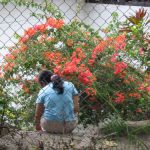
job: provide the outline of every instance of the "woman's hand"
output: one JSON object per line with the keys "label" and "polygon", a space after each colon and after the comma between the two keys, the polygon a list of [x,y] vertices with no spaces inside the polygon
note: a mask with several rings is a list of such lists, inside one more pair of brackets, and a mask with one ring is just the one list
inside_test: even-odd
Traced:
{"label": "woman's hand", "polygon": [[36,131],[41,131],[42,129],[40,123],[37,123],[35,127],[36,127]]}

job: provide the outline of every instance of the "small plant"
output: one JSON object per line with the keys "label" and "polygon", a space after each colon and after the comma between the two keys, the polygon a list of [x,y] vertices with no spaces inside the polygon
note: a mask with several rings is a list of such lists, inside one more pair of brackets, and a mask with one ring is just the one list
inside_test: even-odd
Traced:
{"label": "small plant", "polygon": [[127,126],[125,122],[119,115],[115,114],[111,114],[106,118],[104,120],[104,127],[103,129],[104,133],[110,134],[113,133],[115,135],[123,135],[127,134]]}
{"label": "small plant", "polygon": [[127,19],[125,23],[123,24],[121,30],[120,28],[120,32],[124,32],[126,35],[127,39],[127,43],[128,43],[126,47],[128,54],[128,56],[139,61],[140,65],[140,67],[144,65],[147,70],[149,67],[150,49],[149,45],[150,43],[150,39],[149,41],[150,34],[148,30],[150,22],[149,16],[146,10],[142,9],[139,9],[139,10],[135,12],[135,14],[125,18],[127,18]]}

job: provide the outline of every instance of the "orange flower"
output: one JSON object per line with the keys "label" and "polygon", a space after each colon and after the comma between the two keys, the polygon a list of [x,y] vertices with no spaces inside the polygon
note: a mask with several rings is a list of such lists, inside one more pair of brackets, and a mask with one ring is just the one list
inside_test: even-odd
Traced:
{"label": "orange flower", "polygon": [[78,64],[81,62],[81,59],[76,57],[72,58],[70,59],[72,59],[72,63],[77,65]]}
{"label": "orange flower", "polygon": [[90,32],[85,32],[86,35],[90,35]]}
{"label": "orange flower", "polygon": [[75,34],[75,32],[68,32],[68,36],[69,35],[71,36]]}
{"label": "orange flower", "polygon": [[65,66],[63,70],[63,74],[66,75],[68,75],[73,74],[77,72],[77,68],[76,63],[72,62],[66,62]]}
{"label": "orange flower", "polygon": [[147,86],[146,89],[147,92],[150,92],[150,86]]}
{"label": "orange flower", "polygon": [[6,54],[5,59],[7,61],[11,61],[15,59],[15,56],[11,54]]}
{"label": "orange flower", "polygon": [[53,37],[49,37],[45,39],[49,42],[54,42],[55,40],[55,38]]}
{"label": "orange flower", "polygon": [[98,102],[96,105],[90,107],[91,109],[95,111],[101,108],[100,107],[99,103]]}
{"label": "orange flower", "polygon": [[115,44],[114,42],[115,49],[116,51],[120,50],[124,50],[126,45],[126,36],[124,35],[119,35],[119,36],[115,38]]}
{"label": "orange flower", "polygon": [[58,20],[54,18],[52,18],[52,17],[48,19],[46,23],[48,25],[53,28],[59,29],[63,27],[61,26],[64,26],[64,22],[63,19],[58,19]]}
{"label": "orange flower", "polygon": [[97,99],[95,97],[91,96],[87,99],[91,102],[97,102]]}
{"label": "orange flower", "polygon": [[140,83],[138,89],[138,90],[142,91],[140,90],[144,90],[145,86],[144,87],[144,83]]}
{"label": "orange flower", "polygon": [[2,72],[0,72],[0,78],[3,78],[4,76]]}
{"label": "orange flower", "polygon": [[35,29],[31,27],[32,28],[28,28],[28,30],[25,30],[25,35],[29,35],[27,36],[32,37],[36,32],[36,30]]}
{"label": "orange flower", "polygon": [[102,41],[93,49],[92,53],[92,57],[94,60],[97,56],[98,55],[101,53],[103,53],[106,47],[107,48],[109,46],[112,41],[112,39],[111,38],[107,38],[107,39]]}
{"label": "orange flower", "polygon": [[95,96],[96,94],[96,90],[90,87],[89,87],[84,90],[87,95],[90,96]]}
{"label": "orange flower", "polygon": [[123,62],[118,62],[115,64],[114,73],[114,74],[118,74],[122,72],[126,67],[127,69],[127,64]]}
{"label": "orange flower", "polygon": [[77,47],[76,50],[76,52],[78,56],[78,58],[84,59],[86,56],[82,49],[83,48]]}
{"label": "orange flower", "polygon": [[122,80],[125,76],[126,74],[126,72],[125,71],[124,71],[120,73],[119,76]]}
{"label": "orange flower", "polygon": [[132,82],[136,81],[135,80],[133,76],[128,76],[128,80]]}
{"label": "orange flower", "polygon": [[129,96],[132,97],[139,99],[141,98],[141,94],[139,93],[130,93]]}
{"label": "orange flower", "polygon": [[88,45],[84,42],[83,42],[80,44],[84,47],[86,47]]}
{"label": "orange flower", "polygon": [[85,85],[91,86],[92,84],[96,79],[93,74],[92,74],[88,68],[83,68],[83,70],[79,70],[83,67],[79,68],[81,67],[78,68],[79,72],[78,78],[80,82],[81,82]]}
{"label": "orange flower", "polygon": [[146,82],[150,82],[150,74],[146,74],[145,77],[144,81]]}
{"label": "orange flower", "polygon": [[3,75],[1,65],[0,68],[0,78],[3,78]]}
{"label": "orange flower", "polygon": [[93,37],[93,41],[96,43],[98,43],[102,40],[99,38]]}
{"label": "orange flower", "polygon": [[25,93],[29,93],[29,91],[30,93],[29,88],[28,89],[24,83],[22,86],[22,90],[23,89]]}
{"label": "orange flower", "polygon": [[68,39],[67,42],[67,46],[71,47],[73,44],[74,43],[72,39]]}
{"label": "orange flower", "polygon": [[144,56],[144,53],[143,48],[139,48],[139,55]]}
{"label": "orange flower", "polygon": [[50,62],[51,63],[57,65],[61,64],[62,61],[63,63],[63,59],[64,59],[61,54],[62,53],[56,52],[51,52],[47,51],[49,52],[44,52],[44,55],[45,59],[49,60]]}
{"label": "orange flower", "polygon": [[46,31],[47,27],[47,25],[46,24],[42,24],[40,25],[35,25],[34,28],[35,30],[43,32]]}
{"label": "orange flower", "polygon": [[59,29],[63,27],[61,26],[64,26],[64,20],[62,19],[58,19],[60,20],[57,20],[55,27],[55,28]]}
{"label": "orange flower", "polygon": [[111,62],[116,62],[118,54],[119,53],[114,53],[111,57]]}
{"label": "orange flower", "polygon": [[130,81],[128,80],[124,80],[123,83],[128,84],[130,84]]}
{"label": "orange flower", "polygon": [[21,45],[20,49],[19,47],[20,52],[26,52],[27,48],[27,45]]}
{"label": "orange flower", "polygon": [[56,23],[56,19],[51,17],[49,19],[48,17],[46,24],[52,27],[54,27]]}
{"label": "orange flower", "polygon": [[88,59],[88,63],[90,66],[94,65],[95,61],[94,59],[90,59],[89,61]]}
{"label": "orange flower", "polygon": [[10,71],[10,73],[15,65],[14,63],[7,63],[4,67],[4,71]]}
{"label": "orange flower", "polygon": [[112,68],[112,64],[109,63],[109,62],[105,62],[107,63],[102,64],[102,66],[110,68]]}
{"label": "orange flower", "polygon": [[26,35],[22,37],[21,37],[19,41],[20,42],[24,43],[28,41],[29,37],[30,36]]}
{"label": "orange flower", "polygon": [[54,73],[59,75],[62,76],[62,71],[61,73],[62,67],[63,66],[59,65],[57,66],[53,69]]}
{"label": "orange flower", "polygon": [[93,50],[93,55],[94,53],[98,54],[103,52],[108,45],[107,41],[101,41]]}
{"label": "orange flower", "polygon": [[118,104],[120,104],[124,102],[125,101],[125,97],[124,93],[118,92],[116,92],[115,95],[116,97],[113,101]]}
{"label": "orange flower", "polygon": [[140,108],[138,108],[134,111],[136,111],[136,113],[142,113],[142,109]]}
{"label": "orange flower", "polygon": [[16,49],[12,51],[12,53],[15,57],[16,56],[20,53],[19,49]]}
{"label": "orange flower", "polygon": [[38,39],[39,42],[42,43],[44,42],[47,37],[47,35],[45,34],[44,34],[40,35],[40,37]]}

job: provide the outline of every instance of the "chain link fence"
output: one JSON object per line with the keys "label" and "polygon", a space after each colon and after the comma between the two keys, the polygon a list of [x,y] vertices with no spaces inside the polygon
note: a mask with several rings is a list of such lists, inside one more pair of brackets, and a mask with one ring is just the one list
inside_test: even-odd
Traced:
{"label": "chain link fence", "polygon": [[[134,1],[109,1],[59,0],[41,1],[43,0],[31,1],[9,1],[5,0],[0,3],[0,84],[0,117],[0,150],[15,149],[23,150],[34,149],[44,150],[57,149],[101,149],[124,150],[128,149],[139,150],[148,150],[150,146],[149,143],[149,126],[150,112],[149,108],[150,104],[149,99],[150,86],[149,63],[150,58],[149,47],[149,11],[150,13],[149,1],[136,1],[136,6]],[[41,110],[50,108],[54,112],[59,114],[55,115],[63,122],[60,126],[56,122],[49,125],[50,130],[57,130],[61,129],[62,134],[50,134],[40,131],[35,133],[34,115],[40,109],[35,108],[36,103],[43,104]],[[45,75],[41,77],[44,78],[40,84],[44,87],[42,90],[38,83],[39,71],[47,69],[57,74],[67,81],[59,82],[59,88],[55,87],[54,84],[49,84],[49,80]],[[79,102],[78,123],[73,125],[67,124],[70,117],[75,119],[73,107],[75,108],[75,100],[69,101],[70,93],[75,98],[78,92]],[[64,87],[63,96],[56,96],[62,83]],[[76,126],[72,133],[64,134],[66,129],[73,128]],[[62,100],[61,104],[56,101]],[[47,100],[42,99],[47,96]],[[48,83],[50,86],[45,87]]]}

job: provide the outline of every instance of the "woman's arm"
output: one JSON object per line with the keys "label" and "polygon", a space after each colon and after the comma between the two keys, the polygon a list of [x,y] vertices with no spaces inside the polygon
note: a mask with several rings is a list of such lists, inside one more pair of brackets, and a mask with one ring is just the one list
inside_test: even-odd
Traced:
{"label": "woman's arm", "polygon": [[44,109],[44,105],[41,103],[37,103],[39,104],[36,104],[35,119],[36,130],[41,130],[40,122],[41,118],[42,114],[43,116]]}
{"label": "woman's arm", "polygon": [[78,100],[79,102],[79,98],[76,94],[76,96],[73,96],[74,106],[74,113],[78,113],[79,111],[79,104]]}

